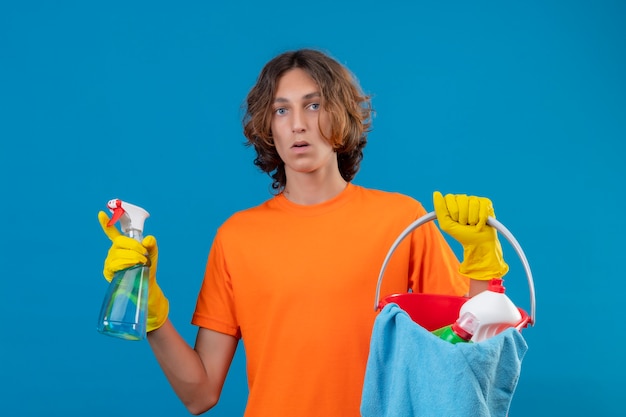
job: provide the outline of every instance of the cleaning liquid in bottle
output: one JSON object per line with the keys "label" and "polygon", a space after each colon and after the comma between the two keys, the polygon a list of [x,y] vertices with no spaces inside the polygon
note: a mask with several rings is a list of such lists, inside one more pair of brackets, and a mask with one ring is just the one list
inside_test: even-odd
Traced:
{"label": "cleaning liquid in bottle", "polygon": [[496,335],[510,327],[513,327],[521,321],[521,314],[519,310],[505,293],[505,288],[502,284],[503,280],[499,278],[493,278],[489,284],[488,289],[476,295],[468,300],[461,306],[460,315],[470,312],[476,317],[479,323],[471,340],[474,342],[479,342]]}
{"label": "cleaning liquid in bottle", "polygon": [[[127,340],[141,340],[146,338],[146,329],[149,274],[149,266],[142,264],[137,265],[118,271],[114,276],[110,283],[101,308],[98,320],[98,331],[103,334]],[[112,226],[120,219],[121,229],[124,234],[141,242],[143,238],[143,229],[145,220],[150,214],[142,208],[114,198],[107,203],[107,207],[113,214],[108,226]]]}
{"label": "cleaning liquid in bottle", "polygon": [[434,332],[437,335],[442,339],[447,341],[453,344],[470,342],[473,335],[478,327],[479,322],[472,312],[465,312],[451,325],[445,326],[445,327]]}

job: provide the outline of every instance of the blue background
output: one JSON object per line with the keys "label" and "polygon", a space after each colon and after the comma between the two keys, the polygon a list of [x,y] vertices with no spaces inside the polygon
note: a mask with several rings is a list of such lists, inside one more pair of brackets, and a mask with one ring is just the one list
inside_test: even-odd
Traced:
{"label": "blue background", "polygon": [[[537,324],[523,332],[529,346],[509,416],[624,416],[624,301],[624,142],[626,130],[626,3],[620,1],[438,2],[320,0],[316,2],[147,2],[3,2],[0,8],[0,362],[0,416],[81,416],[188,415],[164,378],[146,342],[132,343],[105,337],[95,332],[95,321],[106,286],[100,270],[109,245],[95,217],[110,198],[121,198],[150,210],[145,232],[157,235],[160,247],[159,282],[171,301],[171,318],[187,342],[194,343],[196,329],[189,324],[214,231],[233,212],[259,203],[269,197],[269,178],[253,167],[253,151],[243,146],[240,107],[264,62],[284,50],[302,47],[323,48],[349,67],[372,96],[377,115],[357,184],[410,194],[432,211],[431,191],[486,195],[493,200],[499,220],[515,234],[533,268],[537,298]],[[242,414],[247,394],[243,352],[239,349],[218,406],[208,415],[231,416]],[[503,242],[511,270],[506,279],[507,294],[521,306],[529,309],[528,284],[511,248]]]}

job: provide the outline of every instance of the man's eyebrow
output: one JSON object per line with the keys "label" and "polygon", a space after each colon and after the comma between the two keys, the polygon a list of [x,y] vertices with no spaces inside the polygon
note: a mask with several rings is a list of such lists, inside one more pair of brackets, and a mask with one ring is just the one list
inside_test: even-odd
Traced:
{"label": "man's eyebrow", "polygon": [[[303,100],[309,100],[313,98],[318,98],[322,95],[318,92],[313,92],[307,94],[303,96]],[[279,97],[274,98],[274,103],[285,103],[289,102],[289,100],[285,98]]]}
{"label": "man's eyebrow", "polygon": [[316,91],[305,95],[304,97],[303,95],[303,99],[307,100],[309,99],[322,97],[320,93]]}

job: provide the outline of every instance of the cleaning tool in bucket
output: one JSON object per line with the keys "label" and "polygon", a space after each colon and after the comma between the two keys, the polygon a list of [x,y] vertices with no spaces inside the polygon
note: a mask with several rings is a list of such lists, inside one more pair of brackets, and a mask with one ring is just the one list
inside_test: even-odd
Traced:
{"label": "cleaning tool in bucket", "polygon": [[479,342],[495,335],[510,327],[516,326],[522,319],[522,315],[519,310],[505,293],[505,289],[502,284],[503,280],[498,278],[493,278],[489,283],[488,289],[476,295],[465,302],[461,307],[459,314],[461,317],[466,314],[471,314],[477,319],[478,323],[471,340],[475,342]]}
{"label": "cleaning tool in bucket", "polygon": [[[392,294],[380,299],[380,290],[386,267],[396,248],[411,232],[420,226],[437,218],[435,212],[430,212],[411,223],[398,237],[389,250],[383,262],[378,278],[375,297],[374,309],[379,310],[389,303],[394,303],[407,312],[412,319],[430,332],[440,329],[453,323],[460,317],[462,306],[471,299],[467,297],[418,293],[406,293]],[[494,298],[498,300],[490,308],[488,304],[474,313],[479,322],[479,327],[476,331],[482,341],[486,335],[492,335],[506,327],[513,327],[520,331],[530,325],[534,325],[536,319],[535,294],[532,273],[526,257],[520,245],[510,231],[501,223],[493,217],[489,217],[487,223],[499,231],[509,242],[515,250],[523,265],[528,282],[530,298],[530,314],[518,307],[519,316],[508,309],[501,307],[506,303],[504,299],[504,288],[497,296],[486,291],[475,296],[476,300],[469,304],[463,312],[467,311],[476,304],[492,302]],[[497,308],[502,308],[502,323],[497,323]],[[511,325],[510,318],[513,314],[519,319]],[[488,315],[484,312],[491,308],[496,314]],[[475,336],[472,341],[477,341]],[[496,287],[494,282],[492,289]]]}
{"label": "cleaning tool in bucket", "polygon": [[360,410],[362,417],[452,416],[457,417],[502,417],[507,416],[520,374],[522,361],[528,347],[521,333],[514,328],[510,328],[491,338],[479,343],[450,343],[435,336],[414,321],[396,303],[386,305],[378,314],[373,327],[367,364],[364,378]]}
{"label": "cleaning tool in bucket", "polygon": [[479,322],[475,315],[470,310],[461,314],[461,316],[452,324],[437,330],[433,331],[433,333],[442,339],[454,344],[466,342],[470,342],[478,327]]}

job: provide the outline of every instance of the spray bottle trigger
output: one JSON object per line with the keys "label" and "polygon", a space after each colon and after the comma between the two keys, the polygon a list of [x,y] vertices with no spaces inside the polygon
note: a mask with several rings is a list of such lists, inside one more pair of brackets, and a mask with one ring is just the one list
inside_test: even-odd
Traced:
{"label": "spray bottle trigger", "polygon": [[107,206],[112,213],[112,217],[106,226],[112,226],[121,218],[125,211],[122,207],[122,202],[119,198],[108,201]]}

